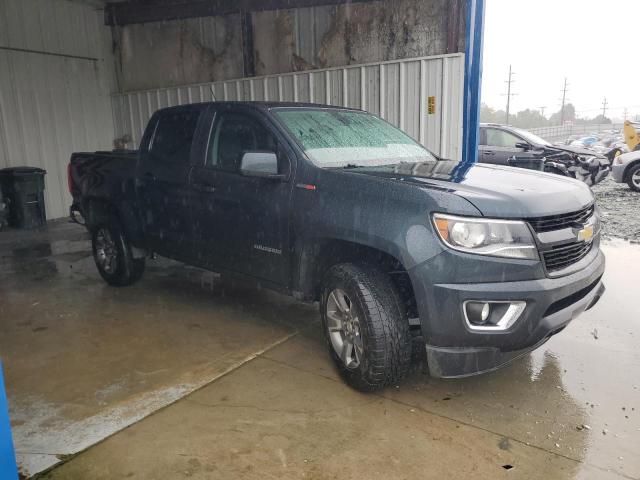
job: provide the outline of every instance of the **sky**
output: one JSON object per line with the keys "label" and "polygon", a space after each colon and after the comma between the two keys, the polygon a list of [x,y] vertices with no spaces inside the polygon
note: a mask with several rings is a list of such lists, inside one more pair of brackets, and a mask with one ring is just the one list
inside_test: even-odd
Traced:
{"label": "sky", "polygon": [[568,81],[567,101],[575,106],[578,117],[593,117],[602,112],[603,98],[608,99],[607,116],[622,118],[624,107],[628,108],[629,116],[640,114],[640,0],[486,0],[482,98],[483,102],[496,109],[505,109],[509,63],[514,71],[512,89],[517,95],[512,97],[510,110],[515,113],[526,108],[538,109],[544,105],[546,117],[560,109],[564,77]]}

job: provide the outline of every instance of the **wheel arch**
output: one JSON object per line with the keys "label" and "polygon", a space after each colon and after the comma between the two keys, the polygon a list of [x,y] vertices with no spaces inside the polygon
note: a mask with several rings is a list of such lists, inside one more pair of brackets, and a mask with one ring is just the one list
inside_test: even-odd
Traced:
{"label": "wheel arch", "polygon": [[103,197],[91,196],[84,199],[82,203],[82,214],[86,222],[87,229],[91,230],[101,223],[107,222],[114,218],[118,220],[122,229],[129,240],[135,247],[144,248],[144,236],[140,225],[140,221],[135,214],[130,208],[120,208],[111,200]]}
{"label": "wheel arch", "polygon": [[629,162],[630,163],[625,166],[625,168],[623,176],[623,180],[624,182],[628,182],[630,178],[629,176],[630,176],[631,169],[635,166],[640,164],[640,158]]}
{"label": "wheel arch", "polygon": [[397,252],[390,253],[389,249],[385,249],[343,239],[324,238],[305,243],[300,253],[296,276],[297,284],[294,288],[307,301],[319,301],[321,294],[322,281],[326,273],[332,266],[342,263],[355,263],[373,265],[390,276],[403,299],[407,308],[407,315],[411,318],[417,316],[417,310],[413,288],[409,275]]}

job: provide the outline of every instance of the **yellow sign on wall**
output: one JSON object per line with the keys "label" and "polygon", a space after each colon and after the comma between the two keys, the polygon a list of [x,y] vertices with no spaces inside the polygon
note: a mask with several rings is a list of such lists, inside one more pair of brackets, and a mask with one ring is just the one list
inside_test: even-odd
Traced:
{"label": "yellow sign on wall", "polygon": [[436,103],[435,96],[429,96],[428,99],[428,114],[435,114],[436,108]]}

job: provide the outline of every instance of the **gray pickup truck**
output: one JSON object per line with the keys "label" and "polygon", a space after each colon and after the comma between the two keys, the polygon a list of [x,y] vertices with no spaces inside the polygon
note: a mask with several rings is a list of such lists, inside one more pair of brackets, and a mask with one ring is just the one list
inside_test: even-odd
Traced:
{"label": "gray pickup truck", "polygon": [[73,196],[72,217],[81,213],[92,236],[94,258],[100,274],[110,285],[126,286],[141,278],[147,256],[155,253],[222,274],[238,276],[304,301],[318,301],[329,352],[345,381],[359,390],[373,390],[398,382],[408,370],[416,345],[425,356],[431,374],[440,377],[462,377],[492,370],[541,345],[582,312],[592,307],[603,293],[604,257],[599,247],[600,219],[591,190],[581,182],[550,174],[490,165],[468,165],[441,159],[383,120],[362,111],[318,105],[243,102],[195,104],[159,110],[151,117],[137,152],[74,153],[69,166],[69,186]]}

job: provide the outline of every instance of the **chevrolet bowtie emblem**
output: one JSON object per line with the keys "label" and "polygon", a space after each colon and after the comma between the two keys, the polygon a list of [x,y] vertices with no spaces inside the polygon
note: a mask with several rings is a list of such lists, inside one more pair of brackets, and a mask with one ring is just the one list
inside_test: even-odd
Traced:
{"label": "chevrolet bowtie emblem", "polygon": [[593,239],[594,233],[594,229],[593,225],[587,225],[577,232],[577,240],[580,241],[589,242]]}

